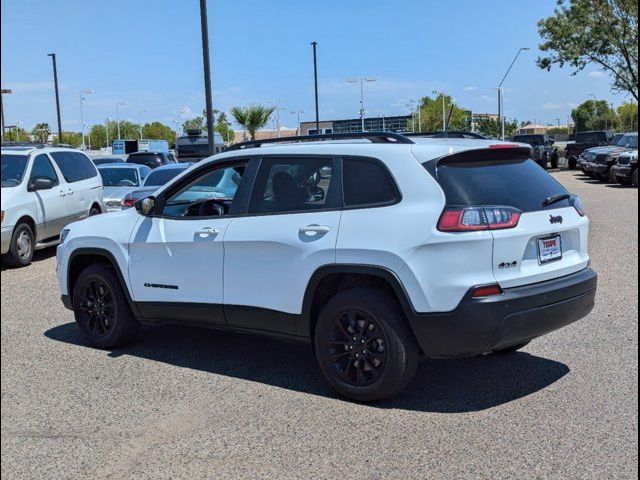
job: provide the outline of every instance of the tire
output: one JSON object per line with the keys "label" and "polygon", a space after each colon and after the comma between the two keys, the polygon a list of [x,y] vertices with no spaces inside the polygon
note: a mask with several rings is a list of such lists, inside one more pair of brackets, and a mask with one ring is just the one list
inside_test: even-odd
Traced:
{"label": "tire", "polygon": [[610,169],[608,173],[608,182],[612,184],[614,184],[618,183],[617,180],[615,173],[613,169]]}
{"label": "tire", "polygon": [[102,213],[100,209],[98,207],[94,206],[93,205],[90,209],[88,216],[90,217],[93,216],[98,215]]}
{"label": "tire", "polygon": [[331,387],[342,396],[360,402],[371,402],[384,400],[402,391],[415,376],[420,358],[419,347],[396,300],[385,292],[370,288],[357,288],[339,293],[330,299],[319,315],[315,330],[314,339],[315,352],[320,368]]}
{"label": "tire", "polygon": [[638,187],[638,170],[636,169],[632,174],[631,180],[631,184],[636,187]]}
{"label": "tire", "polygon": [[569,169],[571,170],[575,170],[577,165],[577,160],[575,159],[570,158],[568,161]]}
{"label": "tire", "polygon": [[531,342],[529,341],[501,349],[494,350],[493,353],[496,355],[504,355],[514,353],[528,345]]}
{"label": "tire", "polygon": [[557,155],[553,155],[551,158],[551,168],[553,169],[557,169],[559,165],[559,159]]}
{"label": "tire", "polygon": [[123,346],[130,342],[136,337],[139,330],[139,324],[132,314],[125,294],[119,280],[111,268],[103,264],[91,264],[82,271],[73,289],[73,306],[76,322],[82,334],[90,345],[97,348],[113,348]]}
{"label": "tire", "polygon": [[20,223],[14,229],[10,243],[8,254],[3,255],[2,261],[8,266],[13,267],[23,267],[28,266],[31,262],[33,257],[35,246],[35,236],[30,226],[26,223]]}

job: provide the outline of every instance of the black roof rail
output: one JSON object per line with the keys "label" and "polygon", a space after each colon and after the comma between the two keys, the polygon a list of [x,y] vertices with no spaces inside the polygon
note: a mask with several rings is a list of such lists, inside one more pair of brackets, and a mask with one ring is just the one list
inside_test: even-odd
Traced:
{"label": "black roof rail", "polygon": [[226,151],[241,150],[249,148],[258,148],[265,144],[284,143],[309,142],[314,141],[342,140],[359,139],[365,139],[369,140],[373,143],[410,144],[415,143],[405,135],[392,132],[357,132],[355,133],[342,133],[326,134],[310,135],[286,137],[249,141],[236,144],[227,148]]}
{"label": "black roof rail", "polygon": [[403,135],[410,137],[418,137],[441,138],[456,138],[479,139],[484,139],[488,138],[480,134],[474,132],[464,131],[437,131],[433,132],[425,132],[407,133]]}

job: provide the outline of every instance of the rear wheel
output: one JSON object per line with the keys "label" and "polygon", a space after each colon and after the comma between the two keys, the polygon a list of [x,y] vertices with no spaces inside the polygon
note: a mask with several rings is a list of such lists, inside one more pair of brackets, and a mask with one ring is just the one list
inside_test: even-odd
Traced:
{"label": "rear wheel", "polygon": [[139,324],[130,311],[129,304],[118,279],[112,269],[103,264],[91,264],[81,272],[73,291],[73,306],[76,320],[78,327],[89,344],[98,348],[111,348],[121,346],[133,340],[139,331]]}
{"label": "rear wheel", "polygon": [[97,207],[95,205],[93,206],[92,206],[89,212],[89,216],[93,216],[98,215],[101,213],[101,210]]}
{"label": "rear wheel", "polygon": [[523,348],[531,342],[529,341],[501,349],[494,350],[493,353],[497,355],[501,355],[510,354],[515,352]]}
{"label": "rear wheel", "polygon": [[569,169],[574,170],[575,170],[577,165],[577,160],[575,159],[571,159],[571,157],[568,161]]}
{"label": "rear wheel", "polygon": [[314,338],[315,351],[319,365],[328,382],[339,394],[354,400],[364,402],[379,401],[390,397],[404,389],[415,375],[419,361],[419,348],[414,337],[407,324],[402,311],[394,298],[382,291],[369,288],[359,288],[338,293],[330,300],[319,315]]}
{"label": "rear wheel", "polygon": [[20,223],[14,229],[10,243],[8,253],[1,258],[5,264],[12,267],[21,267],[28,266],[31,262],[33,257],[35,244],[35,236],[30,226],[25,223]]}

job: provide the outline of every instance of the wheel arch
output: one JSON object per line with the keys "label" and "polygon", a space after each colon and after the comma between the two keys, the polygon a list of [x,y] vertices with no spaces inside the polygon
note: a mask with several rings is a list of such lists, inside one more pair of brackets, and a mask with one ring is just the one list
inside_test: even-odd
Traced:
{"label": "wheel arch", "polygon": [[68,263],[67,280],[67,289],[70,300],[73,301],[73,290],[76,283],[81,272],[88,266],[95,263],[101,263],[106,265],[114,271],[127,298],[130,307],[135,316],[140,316],[135,303],[132,298],[126,281],[118,263],[114,255],[110,251],[100,248],[80,248],[73,251],[70,255]]}
{"label": "wheel arch", "polygon": [[317,318],[322,306],[330,298],[339,291],[361,287],[372,287],[387,291],[395,298],[402,309],[407,315],[409,322],[409,316],[415,311],[407,292],[396,274],[385,267],[353,264],[338,264],[321,267],[314,272],[307,286],[304,297],[301,320],[298,329],[298,334],[312,339]]}
{"label": "wheel arch", "polygon": [[31,229],[34,236],[34,241],[37,237],[37,226],[35,220],[29,215],[25,214],[25,215],[20,216],[18,220],[16,221],[14,227],[13,226],[14,231],[15,229],[19,224],[26,223]]}

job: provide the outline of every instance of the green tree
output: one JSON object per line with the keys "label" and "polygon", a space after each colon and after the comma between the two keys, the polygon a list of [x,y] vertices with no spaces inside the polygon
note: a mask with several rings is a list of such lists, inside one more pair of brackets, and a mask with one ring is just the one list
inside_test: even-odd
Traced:
{"label": "green tree", "polygon": [[251,140],[255,140],[256,132],[258,130],[266,125],[271,115],[275,110],[275,107],[266,107],[261,105],[253,104],[246,107],[233,107],[230,112],[237,123],[243,126],[250,136]]}
{"label": "green tree", "polygon": [[34,126],[31,133],[33,137],[36,141],[44,143],[47,142],[48,138],[51,133],[51,129],[48,123],[39,123]]}
{"label": "green tree", "polygon": [[539,21],[538,28],[543,41],[539,47],[546,55],[537,59],[537,63],[540,68],[550,70],[553,65],[568,65],[573,68],[574,75],[590,64],[596,64],[612,76],[612,86],[615,90],[629,93],[638,101],[638,0],[559,0],[553,16]]}
{"label": "green tree", "polygon": [[29,140],[29,136],[27,131],[20,127],[13,127],[6,130],[4,137],[6,141],[25,141]]}
{"label": "green tree", "polygon": [[626,103],[618,107],[617,111],[618,121],[618,129],[621,131],[629,131],[629,132],[638,130],[638,104],[634,103]]}
{"label": "green tree", "polygon": [[571,111],[572,118],[576,127],[576,131],[599,130],[612,127],[614,117],[607,102],[603,100],[599,101],[591,100],[587,100]]}
{"label": "green tree", "polygon": [[206,130],[206,122],[204,117],[199,116],[192,119],[187,120],[183,123],[182,127],[184,132],[191,129],[198,129],[204,131]]}
{"label": "green tree", "polygon": [[69,145],[72,147],[77,148],[82,144],[82,134],[79,132],[66,132],[62,131],[62,142],[57,141],[59,140],[57,135],[53,137],[53,143],[56,144],[61,143]]}
{"label": "green tree", "polygon": [[222,137],[225,142],[229,143],[233,143],[235,137],[235,133],[228,122],[218,122],[215,127],[215,131],[219,133]]}
{"label": "green tree", "polygon": [[[443,124],[443,107],[442,109],[443,98],[442,93],[435,98],[427,97],[422,98],[420,108],[420,115],[415,114],[414,118],[408,122],[408,130],[425,132],[436,131],[441,131]],[[468,130],[470,123],[469,112],[463,109],[454,102],[451,96],[444,96],[445,110],[445,121],[448,121],[448,130]],[[420,125],[417,124],[419,119]]]}
{"label": "green tree", "polygon": [[142,128],[143,132],[143,138],[147,139],[160,140],[166,140],[170,143],[173,143],[175,140],[176,133],[169,127],[157,121],[145,124]]}
{"label": "green tree", "polygon": [[[500,138],[502,134],[502,129],[500,121],[498,119],[488,118],[480,118],[477,122],[477,129],[479,133],[486,136],[496,138]],[[512,137],[518,128],[518,121],[514,119],[510,120],[505,119],[505,137]]]}

